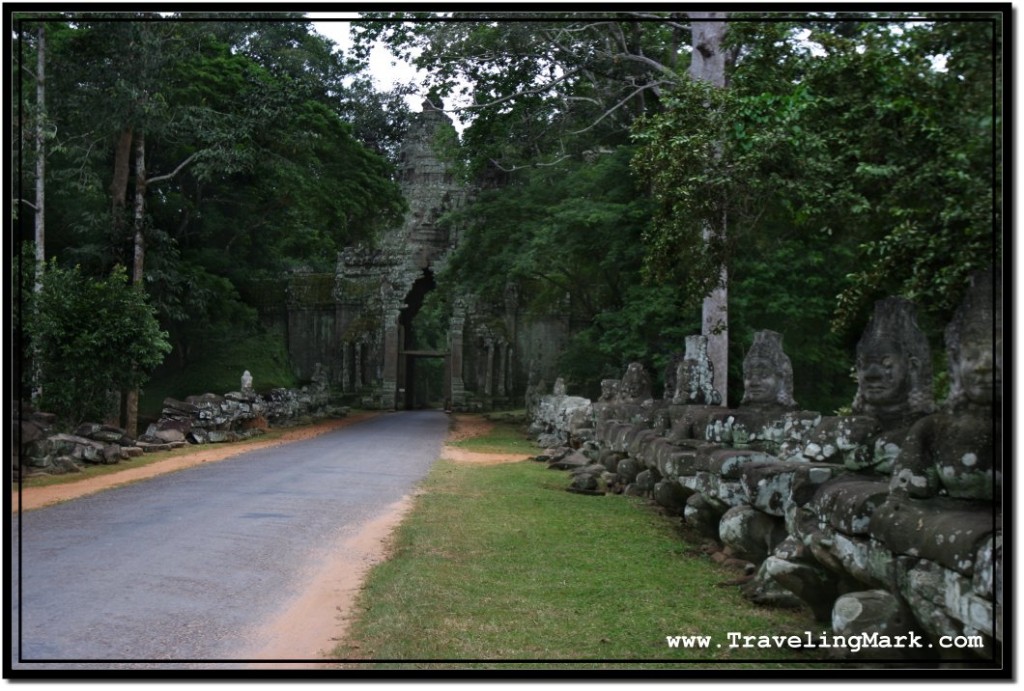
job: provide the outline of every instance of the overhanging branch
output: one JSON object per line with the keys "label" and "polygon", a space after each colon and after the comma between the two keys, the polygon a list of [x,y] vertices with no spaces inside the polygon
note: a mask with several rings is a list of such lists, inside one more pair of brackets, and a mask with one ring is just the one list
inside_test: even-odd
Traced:
{"label": "overhanging branch", "polygon": [[172,179],[179,173],[199,155],[199,152],[195,152],[189,156],[183,161],[170,173],[149,178],[146,182],[147,187]]}

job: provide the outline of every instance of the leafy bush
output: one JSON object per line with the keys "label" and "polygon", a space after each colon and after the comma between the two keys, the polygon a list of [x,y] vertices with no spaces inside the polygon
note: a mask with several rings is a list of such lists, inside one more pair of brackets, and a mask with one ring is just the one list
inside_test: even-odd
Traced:
{"label": "leafy bush", "polygon": [[30,337],[42,392],[39,404],[43,409],[55,413],[65,425],[74,426],[85,420],[101,420],[111,412],[111,392],[140,386],[170,349],[166,333],[160,330],[153,308],[147,303],[144,293],[130,285],[124,267],[118,265],[106,279],[85,276],[79,267],[64,269],[51,260],[43,279],[43,289],[36,299],[34,312],[21,315]]}

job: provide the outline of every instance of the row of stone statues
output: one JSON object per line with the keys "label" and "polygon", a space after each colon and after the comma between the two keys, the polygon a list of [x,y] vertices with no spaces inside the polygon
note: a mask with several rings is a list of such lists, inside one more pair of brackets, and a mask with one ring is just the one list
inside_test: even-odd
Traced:
{"label": "row of stone statues", "polygon": [[[950,393],[942,406],[935,404],[929,340],[918,326],[914,304],[899,297],[879,301],[856,350],[857,392],[850,415],[825,416],[800,409],[793,397],[793,369],[776,331],[758,331],[743,364],[744,395],[739,407],[725,410],[711,385],[713,375],[702,336],[690,337],[661,402],[650,396],[650,378],[638,363],[631,364],[622,379],[602,382],[602,398],[586,408],[575,397],[551,397],[549,420],[564,420],[571,444],[586,446],[608,482],[628,482],[684,516],[686,522],[711,533],[734,554],[753,561],[757,572],[745,588],[751,598],[768,603],[799,599],[840,633],[900,630],[917,626],[933,638],[977,635],[986,643],[972,655],[992,656],[1002,638],[1002,474],[1001,439],[1002,329],[1001,276],[993,271],[977,275],[945,333]],[[558,417],[559,400],[573,400],[571,413]]]}

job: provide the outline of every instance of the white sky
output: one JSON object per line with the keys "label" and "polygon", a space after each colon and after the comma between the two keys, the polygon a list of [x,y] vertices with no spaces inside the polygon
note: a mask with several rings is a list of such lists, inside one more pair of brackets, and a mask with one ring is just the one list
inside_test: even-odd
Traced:
{"label": "white sky", "polygon": [[[387,90],[396,83],[403,83],[412,80],[420,82],[417,70],[407,63],[398,60],[384,46],[377,46],[371,52],[369,64],[370,71],[380,90]],[[341,20],[358,18],[357,13],[331,13],[309,12],[306,16],[311,19],[314,29],[320,34],[331,40],[346,52],[351,45],[350,31],[350,22]],[[423,97],[420,93],[405,97],[412,111],[420,112]]]}

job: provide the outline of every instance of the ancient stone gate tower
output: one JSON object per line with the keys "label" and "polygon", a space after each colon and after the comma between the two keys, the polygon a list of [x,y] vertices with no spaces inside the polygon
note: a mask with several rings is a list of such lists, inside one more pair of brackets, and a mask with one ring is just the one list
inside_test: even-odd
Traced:
{"label": "ancient stone gate tower", "polygon": [[309,379],[318,362],[333,389],[358,406],[383,409],[413,408],[418,402],[415,372],[426,360],[443,361],[442,390],[430,392],[454,409],[487,409],[518,404],[529,378],[554,380],[555,360],[568,337],[568,318],[554,311],[551,315],[520,316],[515,286],[509,286],[504,305],[480,305],[471,295],[457,299],[448,317],[446,342],[441,350],[416,350],[412,323],[458,242],[458,233],[438,223],[440,216],[465,204],[468,190],[456,181],[437,152],[436,142],[446,129],[454,138],[454,127],[448,116],[425,102],[422,113],[415,113],[400,155],[400,183],[409,207],[402,224],[386,232],[375,247],[351,246],[340,252],[335,274],[298,274],[290,280],[287,316],[289,352],[299,378]]}

